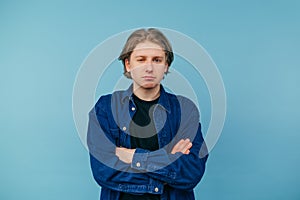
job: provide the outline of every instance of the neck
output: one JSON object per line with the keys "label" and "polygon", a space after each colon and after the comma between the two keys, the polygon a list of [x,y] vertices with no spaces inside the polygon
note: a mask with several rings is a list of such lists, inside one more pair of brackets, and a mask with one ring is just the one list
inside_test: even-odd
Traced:
{"label": "neck", "polygon": [[157,99],[160,95],[160,85],[158,85],[153,88],[142,88],[144,87],[136,86],[134,83],[133,88],[133,93],[139,98],[145,101],[151,101]]}

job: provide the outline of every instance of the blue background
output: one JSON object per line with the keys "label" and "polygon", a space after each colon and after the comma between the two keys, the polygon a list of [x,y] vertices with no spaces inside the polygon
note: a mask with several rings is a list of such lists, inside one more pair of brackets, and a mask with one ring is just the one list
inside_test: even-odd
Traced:
{"label": "blue background", "polygon": [[299,58],[300,34],[300,4],[298,0],[276,1],[240,1],[236,0],[220,1],[143,1],[56,1],[15,1],[1,0],[0,5],[0,88],[1,94],[0,114],[1,127],[0,154],[1,158],[0,171],[0,199],[46,199],[98,199],[99,189],[91,175],[87,151],[83,146],[77,134],[72,115],[72,91],[77,72],[82,62],[93,48],[108,37],[128,29],[153,26],[173,29],[192,37],[206,49],[217,65],[223,78],[227,94],[227,115],[223,132],[208,161],[205,176],[195,190],[198,200],[231,200],[246,199],[295,200],[300,199],[300,150],[300,110],[299,106],[300,94],[300,62]]}

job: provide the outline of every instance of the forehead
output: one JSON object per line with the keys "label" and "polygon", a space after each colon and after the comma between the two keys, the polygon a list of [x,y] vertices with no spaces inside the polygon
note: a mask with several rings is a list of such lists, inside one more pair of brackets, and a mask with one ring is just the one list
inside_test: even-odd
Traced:
{"label": "forehead", "polygon": [[162,47],[157,44],[150,42],[146,41],[146,42],[139,43],[134,49],[132,53],[133,56],[164,56],[165,54],[164,49],[163,51]]}

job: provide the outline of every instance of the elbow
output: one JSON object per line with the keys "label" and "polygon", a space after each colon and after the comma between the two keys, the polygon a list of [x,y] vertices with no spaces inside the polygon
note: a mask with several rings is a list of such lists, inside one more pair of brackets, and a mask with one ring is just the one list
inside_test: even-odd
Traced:
{"label": "elbow", "polygon": [[180,181],[176,184],[176,183],[171,186],[177,189],[188,191],[190,191],[194,189],[198,184],[201,180],[203,176],[203,172],[202,174],[199,174],[199,175],[189,179],[190,180],[187,180],[183,183],[184,182]]}
{"label": "elbow", "polygon": [[[193,190],[202,179],[205,171],[206,165],[206,159],[202,160],[201,158],[201,161],[197,165],[195,163],[194,167],[193,167],[188,170],[184,170],[180,172],[182,173],[177,174],[177,175],[172,185],[174,188],[188,191]],[[202,161],[204,161],[205,162],[201,162]]]}

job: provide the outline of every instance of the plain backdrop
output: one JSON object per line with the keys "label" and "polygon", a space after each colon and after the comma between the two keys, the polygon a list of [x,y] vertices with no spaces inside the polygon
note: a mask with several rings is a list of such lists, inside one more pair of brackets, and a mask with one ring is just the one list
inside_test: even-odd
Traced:
{"label": "plain backdrop", "polygon": [[[0,0],[0,7],[0,129],[0,200],[33,199],[52,200],[69,199],[76,200],[99,199],[99,188],[93,179],[90,170],[88,153],[79,139],[73,119],[72,108],[72,91],[77,72],[84,60],[94,47],[109,37],[123,31],[140,27],[161,27],[176,30],[189,36],[203,46],[214,60],[223,78],[227,96],[227,116],[222,134],[207,163],[207,170],[202,180],[194,190],[198,200],[283,200],[300,200],[300,150],[300,106],[300,62],[299,57],[300,47],[300,4],[298,0],[242,1],[235,0],[221,1],[115,1],[16,1]],[[203,119],[204,131],[209,121],[204,115]],[[120,70],[116,77],[122,77],[122,67],[119,63]],[[107,79],[107,85],[114,84],[113,79]],[[209,110],[204,108],[204,113]]]}

